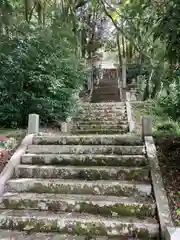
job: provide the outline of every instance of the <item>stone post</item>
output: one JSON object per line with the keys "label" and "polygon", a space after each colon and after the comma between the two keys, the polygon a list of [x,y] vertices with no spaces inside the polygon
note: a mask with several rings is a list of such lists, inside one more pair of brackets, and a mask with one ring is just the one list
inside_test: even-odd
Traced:
{"label": "stone post", "polygon": [[131,101],[131,95],[129,91],[127,91],[126,94],[126,101],[129,102]]}
{"label": "stone post", "polygon": [[125,90],[127,86],[126,77],[126,60],[124,57],[122,60],[122,79],[123,87]]}
{"label": "stone post", "polygon": [[149,116],[145,116],[147,117],[142,117],[142,136],[152,136],[152,118]]}
{"label": "stone post", "polygon": [[165,240],[179,240],[180,238],[180,228],[174,227],[167,227],[165,234]]}
{"label": "stone post", "polygon": [[29,114],[28,121],[28,134],[37,134],[39,131],[39,115],[37,114]]}
{"label": "stone post", "polygon": [[68,131],[68,126],[67,122],[62,122],[61,125],[61,132],[63,133],[67,133]]}

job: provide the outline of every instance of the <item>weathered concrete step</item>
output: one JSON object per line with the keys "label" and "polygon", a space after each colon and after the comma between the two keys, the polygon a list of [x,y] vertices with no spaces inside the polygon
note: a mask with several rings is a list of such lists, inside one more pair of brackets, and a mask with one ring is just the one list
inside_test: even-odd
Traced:
{"label": "weathered concrete step", "polygon": [[109,89],[109,91],[108,92],[103,89],[95,89],[93,93],[94,98],[95,97],[99,97],[100,95],[103,96],[109,96],[107,97],[112,96],[119,96],[119,90],[118,89],[112,90],[114,89]]}
{"label": "weathered concrete step", "polygon": [[105,116],[107,115],[101,116],[88,116],[88,114],[86,115],[78,115],[77,117],[73,118],[75,121],[83,120],[94,121],[116,121],[123,120],[127,120],[127,115],[125,114],[117,116],[118,115]]}
{"label": "weathered concrete step", "polygon": [[[107,236],[98,237],[93,237],[87,238],[87,236],[83,236],[64,234],[66,235],[55,233],[29,233],[28,231],[20,232],[16,231],[0,230],[0,239],[3,240],[88,240],[86,239],[95,240],[107,240],[111,239]],[[114,236],[112,240],[120,240],[119,238],[120,237],[114,238]],[[126,237],[126,239],[120,239],[122,240],[128,240]],[[138,239],[133,239],[136,240],[140,240]]]}
{"label": "weathered concrete step", "polygon": [[112,84],[111,87],[102,85],[103,86],[99,85],[94,89],[97,90],[103,90],[104,92],[115,91],[120,90],[118,88],[118,84],[113,86]]}
{"label": "weathered concrete step", "polygon": [[128,196],[133,197],[136,196],[150,196],[152,192],[152,188],[150,184],[145,183],[120,181],[113,181],[103,180],[93,181],[71,180],[45,179],[24,178],[14,179],[8,181],[6,185],[6,191],[11,192],[28,192],[39,193],[72,194],[88,194],[97,195]]}
{"label": "weathered concrete step", "polygon": [[20,210],[0,210],[0,227],[4,229],[18,230],[21,231],[29,230],[32,232],[52,232],[56,231],[60,233],[75,234],[81,235],[110,236],[128,235],[132,231],[136,233],[137,237],[142,237],[146,236],[148,240],[148,238],[152,237],[156,237],[159,233],[159,226],[155,220],[151,218],[146,220],[139,220],[135,218],[107,218],[88,214],[68,213],[64,213],[60,212],[54,213],[46,211]]}
{"label": "weathered concrete step", "polygon": [[118,95],[119,94],[119,90],[118,87],[114,89],[115,88],[108,87],[110,88],[106,87],[108,88],[104,88],[98,87],[100,88],[95,88],[93,92],[94,95],[98,96],[98,94],[107,95],[116,95],[117,94]]}
{"label": "weathered concrete step", "polygon": [[44,165],[46,166],[38,165],[27,165],[21,164],[16,168],[15,173],[15,177],[24,178],[46,178],[71,179],[94,180],[122,180],[132,181],[130,180],[139,181],[149,181],[149,168],[147,167],[127,167],[129,168],[122,167],[108,167],[90,166],[86,167],[82,166],[62,166]]}
{"label": "weathered concrete step", "polygon": [[145,156],[141,155],[126,155],[122,156],[116,155],[102,155],[84,154],[86,155],[79,154],[81,155],[75,154],[24,154],[21,159],[21,163],[24,164],[32,164],[59,165],[64,166],[68,165],[81,166],[93,166],[91,165],[98,166],[116,166],[139,167],[147,165],[147,160]]}
{"label": "weathered concrete step", "polygon": [[127,105],[123,102],[124,103],[114,102],[108,103],[104,102],[106,103],[98,103],[100,104],[96,103],[98,104],[94,103],[89,103],[85,105],[86,104],[82,104],[78,107],[80,107],[80,109],[91,110],[106,110],[104,109],[110,110],[108,109],[115,110],[121,110],[125,108],[126,106]]}
{"label": "weathered concrete step", "polygon": [[104,117],[102,116],[111,117],[117,117],[117,118],[121,116],[122,115],[126,115],[126,110],[122,110],[124,111],[120,111],[114,112],[116,111],[106,112],[105,111],[99,112],[95,112],[97,111],[91,112],[86,111],[82,112],[79,112],[78,115],[85,117],[86,115],[87,119],[91,118],[95,116],[97,116]]}
{"label": "weathered concrete step", "polygon": [[105,124],[98,125],[88,124],[89,125],[82,124],[80,125],[76,123],[74,123],[72,127],[80,130],[96,130],[94,129],[99,130],[104,130],[104,131],[106,130],[117,129],[117,131],[120,130],[126,130],[128,127],[128,123],[124,124],[109,125]]}
{"label": "weathered concrete step", "polygon": [[78,114],[88,114],[90,116],[95,115],[99,115],[97,116],[103,115],[105,114],[109,116],[110,115],[116,115],[114,114],[118,115],[127,113],[126,112],[126,109],[124,108],[122,109],[114,109],[116,110],[109,109],[105,109],[99,110],[95,109],[91,110],[83,109],[79,110]]}
{"label": "weathered concrete step", "polygon": [[114,135],[66,135],[49,135],[35,136],[33,139],[33,144],[50,145],[66,145],[64,144],[73,145],[81,145],[85,144],[86,145],[90,144],[97,145],[115,145],[138,146],[138,145],[142,146],[143,142],[142,137],[133,135],[116,135],[112,134]]}
{"label": "weathered concrete step", "polygon": [[110,103],[105,103],[107,102],[101,103],[84,103],[80,106],[84,107],[88,107],[91,106],[91,109],[93,107],[97,108],[95,107],[106,106],[124,106],[125,104],[125,102],[118,101],[120,102],[112,103],[114,102]]}
{"label": "weathered concrete step", "polygon": [[70,195],[52,194],[48,194],[16,193],[7,192],[0,200],[0,208],[14,209],[18,210],[22,209],[37,210],[47,210],[55,212],[55,211],[70,212],[90,213],[91,214],[105,216],[125,216],[141,218],[151,217],[155,217],[156,209],[156,205],[152,201],[144,199],[140,200],[134,198],[122,197],[95,196],[89,195]]}
{"label": "weathered concrete step", "polygon": [[123,134],[128,132],[129,130],[129,128],[128,125],[126,129],[119,129],[115,128],[109,129],[97,129],[99,128],[93,129],[82,129],[72,128],[71,132],[74,134],[114,134],[112,133],[117,134]]}
{"label": "weathered concrete step", "polygon": [[111,98],[113,97],[109,98],[101,98],[103,99],[93,98],[92,96],[91,100],[91,103],[99,103],[104,102],[102,103],[107,102],[107,103],[110,102],[119,102],[120,97],[118,96],[119,97],[115,97]]}
{"label": "weathered concrete step", "polygon": [[110,84],[106,83],[100,82],[98,86],[96,87],[99,88],[107,90],[105,89],[107,89],[108,91],[109,87],[111,87],[111,89],[117,89],[118,87],[118,82],[111,83],[111,86],[108,85]]}
{"label": "weathered concrete step", "polygon": [[118,94],[108,95],[99,95],[95,94],[97,95],[92,94],[91,102],[92,101],[98,101],[96,102],[100,101],[98,102],[102,101],[100,102],[113,101],[119,101],[120,100],[120,96]]}
{"label": "weathered concrete step", "polygon": [[83,120],[79,120],[78,122],[74,122],[78,125],[82,125],[80,124],[85,125],[97,125],[95,126],[104,125],[109,125],[114,126],[119,125],[123,125],[127,124],[127,120],[121,120],[117,119],[111,120],[103,120],[102,118],[102,121],[96,120],[98,121],[87,120],[89,119],[85,119]]}
{"label": "weathered concrete step", "polygon": [[97,98],[99,97],[93,97],[93,96],[92,94],[91,102],[94,103],[109,102],[119,102],[120,97],[119,96],[107,97]]}
{"label": "weathered concrete step", "polygon": [[78,154],[111,154],[130,155],[140,155],[145,154],[145,147],[143,146],[122,146],[104,145],[28,145],[27,153],[35,153],[40,154],[45,153],[43,154],[50,153],[57,153],[57,154],[66,153],[73,154],[71,153]]}

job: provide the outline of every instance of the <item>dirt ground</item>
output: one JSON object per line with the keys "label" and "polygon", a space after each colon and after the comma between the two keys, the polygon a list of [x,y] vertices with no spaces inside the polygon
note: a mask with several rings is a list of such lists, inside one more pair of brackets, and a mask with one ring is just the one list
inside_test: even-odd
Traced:
{"label": "dirt ground", "polygon": [[180,226],[180,137],[170,136],[166,137],[160,137],[155,139],[157,149],[158,157],[161,168],[164,183],[167,193],[171,210],[172,217],[176,226]]}

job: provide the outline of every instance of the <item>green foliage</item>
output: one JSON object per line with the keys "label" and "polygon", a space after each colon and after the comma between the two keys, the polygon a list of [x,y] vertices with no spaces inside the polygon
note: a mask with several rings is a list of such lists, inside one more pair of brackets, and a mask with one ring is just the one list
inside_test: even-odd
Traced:
{"label": "green foliage", "polygon": [[64,119],[72,112],[76,104],[75,94],[79,91],[85,81],[86,75],[84,71],[84,66],[76,52],[76,47],[74,44],[72,37],[68,28],[68,35],[66,30],[55,25],[52,25],[44,30],[32,31],[32,33],[14,35],[14,36],[10,38],[6,36],[0,39],[0,89],[1,93],[0,106],[0,124],[7,127],[12,126],[21,126],[22,127],[27,125],[27,118],[29,113],[35,113],[40,114],[40,117],[45,123]]}

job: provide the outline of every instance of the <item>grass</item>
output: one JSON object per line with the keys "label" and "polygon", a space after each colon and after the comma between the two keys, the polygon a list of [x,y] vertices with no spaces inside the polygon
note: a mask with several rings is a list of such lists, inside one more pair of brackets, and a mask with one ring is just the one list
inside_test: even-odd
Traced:
{"label": "grass", "polygon": [[1,172],[5,166],[16,149],[19,145],[26,134],[26,130],[22,129],[12,129],[2,128],[1,126],[0,131],[0,137],[9,137],[9,138],[11,137],[15,139],[16,140],[15,142],[15,146],[14,144],[13,149],[5,150],[5,153],[1,155],[0,160],[0,174]]}
{"label": "grass", "polygon": [[1,135],[9,137],[19,138],[20,136],[25,135],[26,131],[27,130],[21,129],[14,129],[4,128],[0,128],[0,135]]}
{"label": "grass", "polygon": [[153,136],[155,137],[172,136],[170,135],[180,136],[180,123],[177,121],[173,121],[170,117],[166,115],[160,107],[158,107],[154,101],[146,101],[144,102],[132,103],[133,117],[133,118],[135,121],[135,132],[137,133],[141,132],[142,124],[141,125],[141,120],[143,116],[149,116],[152,118]]}

